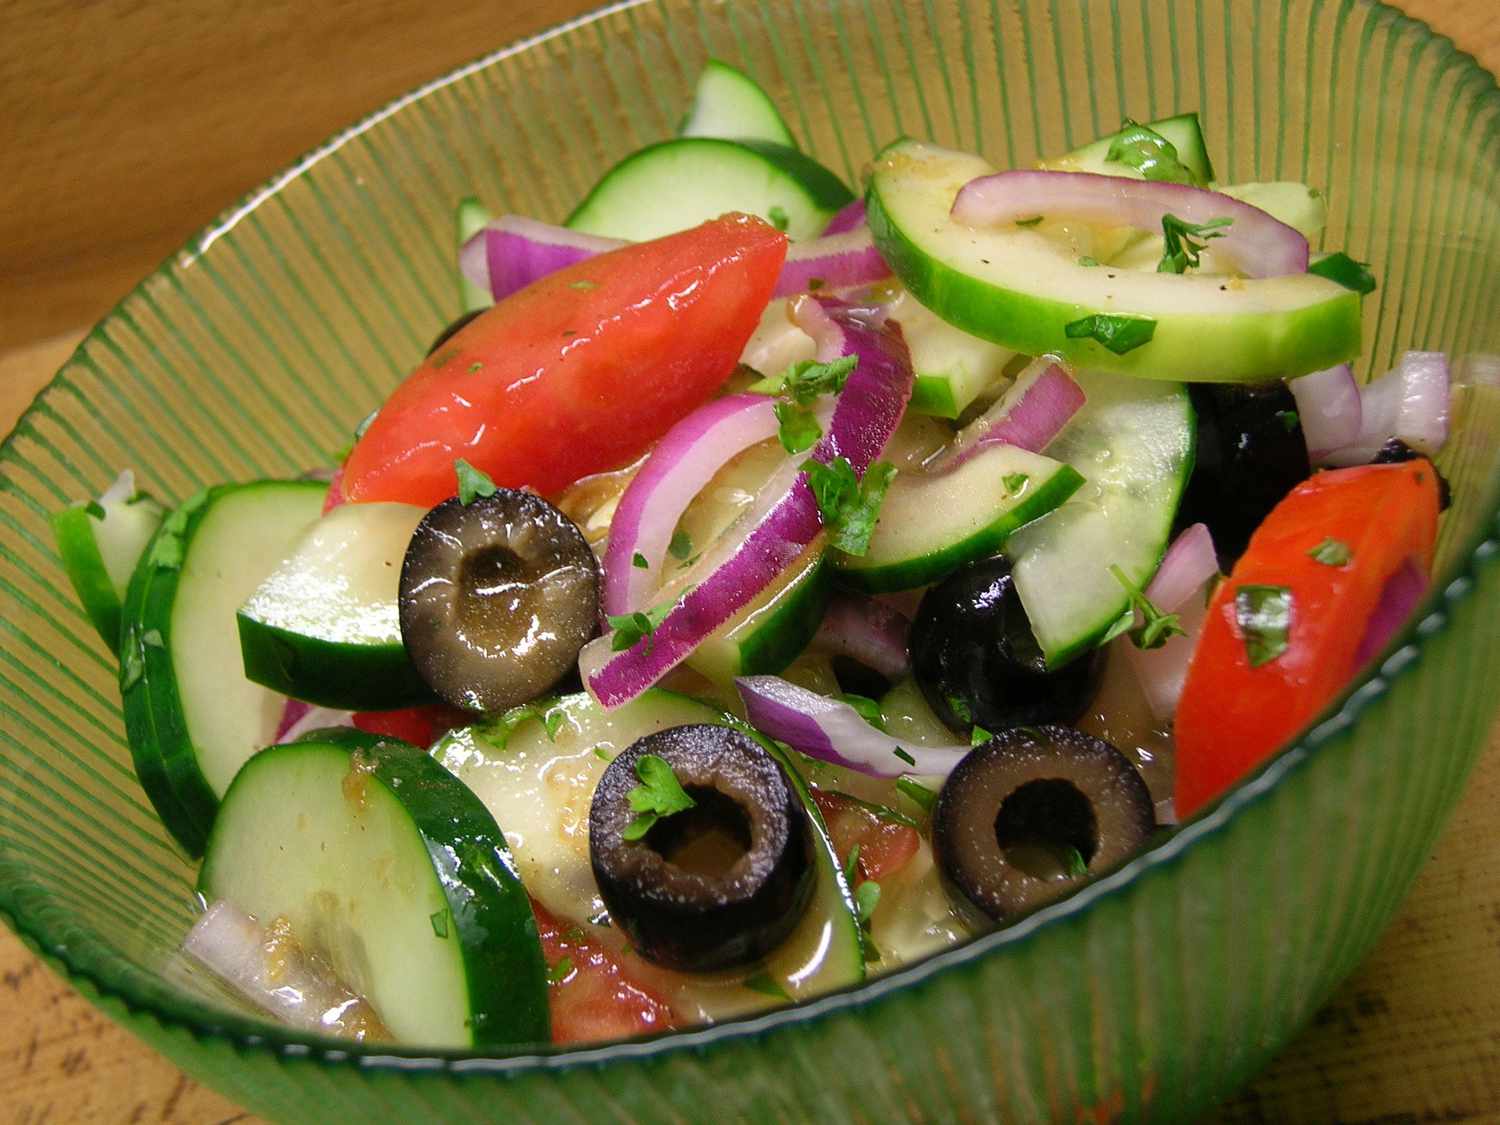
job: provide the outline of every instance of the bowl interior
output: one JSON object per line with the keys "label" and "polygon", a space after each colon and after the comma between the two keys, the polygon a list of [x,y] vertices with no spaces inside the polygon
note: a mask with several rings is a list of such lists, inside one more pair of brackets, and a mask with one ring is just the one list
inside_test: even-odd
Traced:
{"label": "bowl interior", "polygon": [[[210,983],[182,971],[172,953],[192,918],[194,868],[170,842],[136,783],[122,731],[114,657],[95,639],[63,578],[45,522],[51,510],[99,491],[126,465],[157,496],[180,499],[215,481],[292,474],[324,464],[458,311],[451,206],[475,193],[491,208],[559,221],[613,159],[672,132],[703,59],[718,55],[745,67],[773,93],[803,145],[852,182],[878,146],[904,133],[985,152],[997,166],[1022,165],[1137,120],[1198,109],[1221,181],[1303,179],[1328,193],[1327,245],[1374,263],[1382,287],[1366,301],[1364,374],[1383,372],[1410,346],[1452,352],[1469,384],[1458,398],[1456,436],[1442,458],[1457,497],[1442,530],[1439,588],[1496,606],[1495,568],[1477,572],[1474,545],[1495,530],[1500,436],[1500,97],[1491,78],[1443,39],[1389,9],[1361,2],[1121,0],[1117,3],[858,0],[715,6],[669,0],[620,5],[435,82],[330,142],[240,204],[142,283],[92,332],[0,451],[0,913],[95,989],[175,1023],[254,1034]],[[1300,996],[1286,990],[1247,1053],[1226,1059],[1204,1090],[1236,1077],[1284,1036],[1389,913],[1370,909]],[[1201,861],[1136,865],[1101,891],[1094,909],[1127,924],[1132,880],[1152,870],[1189,904],[1200,880],[1222,877],[1219,825],[1192,844]],[[1395,799],[1362,815],[1410,819],[1406,841],[1434,832],[1473,750],[1468,726],[1450,733],[1454,761],[1419,817]],[[1327,803],[1308,770],[1263,777],[1273,800],[1311,812]],[[1057,932],[1040,923],[981,952],[1000,960]],[[1484,675],[1494,660],[1466,665],[1465,677]],[[1239,949],[1250,965],[1271,953]],[[1066,1032],[1088,1038],[1087,1017]]]}

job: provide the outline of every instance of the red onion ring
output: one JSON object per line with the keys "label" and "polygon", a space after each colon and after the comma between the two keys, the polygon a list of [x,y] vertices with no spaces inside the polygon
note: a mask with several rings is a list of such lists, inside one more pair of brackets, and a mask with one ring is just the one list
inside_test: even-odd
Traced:
{"label": "red onion ring", "polygon": [[866,206],[862,198],[851,202],[838,211],[830,220],[822,233],[825,237],[850,231],[866,223]]}
{"label": "red onion ring", "polygon": [[1358,439],[1362,422],[1362,407],[1360,389],[1349,366],[1345,364],[1289,380],[1287,384],[1295,399],[1310,458],[1314,463],[1319,463],[1337,449],[1352,444]]}
{"label": "red onion ring", "polygon": [[1164,721],[1174,713],[1206,613],[1206,600],[1202,595],[1205,585],[1218,576],[1219,570],[1213,541],[1206,525],[1199,523],[1186,528],[1170,545],[1156,574],[1143,593],[1163,613],[1177,613],[1184,633],[1172,637],[1156,649],[1139,649],[1127,636],[1119,641],[1138,680],[1153,716]]}
{"label": "red onion ring", "polygon": [[1017,377],[1015,382],[997,402],[962,430],[933,467],[939,471],[957,467],[988,446],[1005,443],[1039,454],[1087,401],[1084,392],[1063,366],[1049,357],[1042,357],[1028,365]]}
{"label": "red onion ring", "polygon": [[1358,437],[1354,442],[1334,450],[1326,458],[1328,464],[1347,466],[1369,463],[1389,438],[1398,438],[1416,451],[1430,457],[1436,454],[1448,437],[1450,405],[1450,378],[1447,357],[1443,353],[1411,351],[1404,354],[1396,368],[1361,388],[1362,419]]}
{"label": "red onion ring", "polygon": [[859,662],[889,680],[898,680],[906,675],[910,667],[907,643],[911,620],[891,606],[867,597],[838,591],[832,598],[811,647],[830,654],[845,656]]}

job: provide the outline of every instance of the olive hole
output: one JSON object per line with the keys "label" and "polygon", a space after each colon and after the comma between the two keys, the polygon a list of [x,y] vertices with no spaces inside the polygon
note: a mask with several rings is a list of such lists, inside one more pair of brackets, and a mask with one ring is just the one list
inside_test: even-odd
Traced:
{"label": "olive hole", "polygon": [[1003,800],[995,820],[996,839],[1008,863],[1034,878],[1049,880],[1067,879],[1074,874],[1076,863],[1072,856],[1075,851],[1085,865],[1091,861],[1098,847],[1097,821],[1091,802],[1072,782],[1061,779],[1039,779],[1022,784]]}
{"label": "olive hole", "polygon": [[525,579],[525,564],[517,554],[508,548],[500,545],[489,545],[482,549],[470,551],[464,556],[461,573],[461,585],[465,594],[483,597],[494,592],[498,589]]}
{"label": "olive hole", "polygon": [[738,802],[713,788],[689,786],[686,790],[696,803],[693,808],[659,820],[644,838],[646,843],[669,863],[687,872],[713,878],[724,877],[748,852],[751,845],[751,826],[749,817]]}

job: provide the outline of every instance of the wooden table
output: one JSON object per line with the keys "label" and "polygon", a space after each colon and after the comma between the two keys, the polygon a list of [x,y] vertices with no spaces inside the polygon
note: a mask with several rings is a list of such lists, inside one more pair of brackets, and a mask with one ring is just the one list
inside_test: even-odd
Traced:
{"label": "wooden table", "polygon": [[[0,134],[6,167],[0,190],[0,428],[3,432],[85,331],[122,293],[224,205],[336,129],[415,84],[491,48],[586,10],[593,0],[509,0],[504,6],[432,5],[413,0],[325,0],[317,5],[199,0],[194,4],[141,5],[128,0],[0,0]],[[1220,1114],[1223,1122],[1394,1122],[1500,1120],[1500,821],[1500,735],[1498,730],[1463,802],[1418,884],[1377,950],[1292,1047]],[[0,1122],[229,1122],[248,1117],[108,1021],[35,960],[9,932],[0,932]],[[1436,25],[1493,70],[1500,70],[1500,0],[1405,0],[1404,8]]]}

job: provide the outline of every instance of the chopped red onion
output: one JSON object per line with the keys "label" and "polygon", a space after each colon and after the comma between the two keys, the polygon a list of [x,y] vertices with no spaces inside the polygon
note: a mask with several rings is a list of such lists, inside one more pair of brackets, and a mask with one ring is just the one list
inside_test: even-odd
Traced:
{"label": "chopped red onion", "polygon": [[353,712],[337,710],[311,705],[302,701],[288,698],[284,706],[273,741],[279,743],[295,741],[310,731],[329,728],[353,726]]}
{"label": "chopped red onion", "polygon": [[933,467],[936,471],[956,468],[989,445],[1008,444],[1033,452],[1041,452],[1085,403],[1086,397],[1082,389],[1062,365],[1050,357],[1042,357],[1029,364],[1000,399],[961,431]]}
{"label": "chopped red onion", "polygon": [[1360,667],[1382,652],[1390,641],[1409,619],[1425,593],[1429,583],[1427,576],[1416,560],[1408,559],[1387,581],[1374,611],[1366,624],[1366,629],[1356,653],[1355,666]]}
{"label": "chopped red onion", "polygon": [[1074,172],[1018,170],[985,175],[962,186],[955,199],[951,217],[965,225],[990,227],[1040,216],[1077,219],[1106,226],[1128,226],[1160,233],[1163,217],[1169,213],[1188,223],[1201,224],[1225,217],[1234,220],[1211,245],[1216,258],[1229,259],[1248,277],[1259,278],[1306,273],[1310,253],[1304,235],[1260,209],[1222,193],[1180,184]]}
{"label": "chopped red onion", "polygon": [[748,720],[757,730],[812,757],[875,777],[897,777],[907,773],[945,777],[970,751],[970,746],[926,747],[899,741],[865,721],[851,705],[802,688],[776,676],[737,677],[736,686],[746,706]]}
{"label": "chopped red onion", "polygon": [[842,208],[832,217],[822,233],[824,237],[840,234],[866,224],[866,207],[863,199],[856,199]]}
{"label": "chopped red onion", "polygon": [[910,626],[909,619],[889,605],[861,595],[838,592],[832,598],[811,647],[830,654],[850,657],[891,681],[902,679],[910,669],[907,643]]}
{"label": "chopped red onion", "polygon": [[1360,431],[1355,441],[1331,452],[1326,458],[1327,463],[1338,466],[1349,466],[1369,463],[1388,439],[1397,438],[1418,452],[1430,457],[1436,454],[1447,439],[1449,415],[1449,366],[1444,353],[1411,351],[1404,354],[1396,368],[1361,388],[1362,416]]}
{"label": "chopped red onion", "polygon": [[1362,409],[1360,389],[1349,366],[1345,364],[1288,380],[1288,386],[1294,396],[1310,459],[1319,464],[1334,451],[1357,440],[1361,429]]}
{"label": "chopped red onion", "polygon": [[1177,613],[1184,634],[1171,636],[1157,649],[1139,649],[1128,636],[1118,640],[1136,675],[1153,716],[1160,721],[1173,715],[1206,613],[1205,586],[1220,574],[1212,537],[1206,525],[1199,523],[1186,528],[1170,545],[1157,572],[1143,593],[1163,613]]}
{"label": "chopped red onion", "polygon": [[[760,492],[750,512],[737,521],[735,534],[722,536],[687,577],[688,587],[649,634],[624,651],[606,653],[610,637],[591,643],[579,657],[589,691],[607,708],[617,707],[640,694],[688,656],[712,632],[750,602],[800,556],[823,528],[821,513],[799,459],[789,459]],[[824,323],[815,325],[822,350],[857,356],[858,362],[836,400],[826,431],[809,456],[825,463],[842,456],[860,476],[881,453],[902,418],[911,392],[913,377],[910,355],[898,325],[871,316],[869,312],[824,297],[803,302],[816,307]],[[808,324],[818,318],[804,311]]]}
{"label": "chopped red onion", "polygon": [[603,561],[604,580],[603,601],[605,613],[616,616],[648,608],[653,592],[662,586],[662,566],[678,522],[688,505],[720,468],[743,450],[776,435],[775,400],[761,395],[741,394],[712,401],[686,417],[664,436],[622,494],[611,520],[609,542]]}
{"label": "chopped red onion", "polygon": [[772,296],[780,297],[822,289],[841,289],[875,282],[890,276],[890,270],[875,247],[872,234],[866,225],[854,229],[790,245]]}

